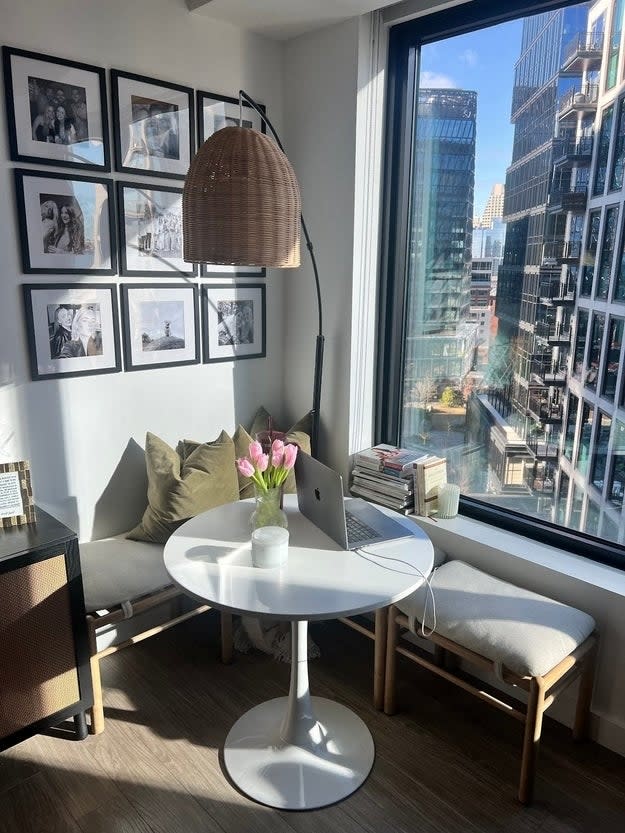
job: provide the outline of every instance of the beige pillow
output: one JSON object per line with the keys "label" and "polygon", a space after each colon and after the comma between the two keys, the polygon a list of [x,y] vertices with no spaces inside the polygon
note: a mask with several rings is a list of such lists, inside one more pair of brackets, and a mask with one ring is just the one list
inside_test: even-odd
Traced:
{"label": "beige pillow", "polygon": [[[301,450],[308,454],[311,453],[310,437],[311,427],[311,421],[310,414],[306,414],[286,432],[286,437],[285,442],[297,444]],[[254,439],[258,432],[268,429],[269,425],[270,414],[265,408],[261,406],[256,413],[249,433]],[[284,493],[296,493],[295,475],[294,470],[290,471],[284,484]],[[273,425],[274,430],[279,431],[283,430],[274,422]]]}
{"label": "beige pillow", "polygon": [[165,543],[169,536],[186,520],[206,510],[237,500],[239,491],[235,463],[235,448],[233,440],[223,431],[214,442],[199,444],[183,458],[165,442],[151,432],[147,433],[145,450],[148,481],[148,504],[140,524],[127,535],[128,539]]}

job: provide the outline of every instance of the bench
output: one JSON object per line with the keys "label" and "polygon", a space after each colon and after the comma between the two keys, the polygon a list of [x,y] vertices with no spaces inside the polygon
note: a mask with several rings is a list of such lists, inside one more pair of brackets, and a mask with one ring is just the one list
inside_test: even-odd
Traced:
{"label": "bench", "polygon": [[[398,653],[406,657],[514,717],[525,725],[518,797],[523,804],[531,803],[543,714],[561,692],[579,677],[580,681],[572,736],[577,740],[586,738],[594,676],[594,664],[598,642],[593,618],[582,611],[493,577],[459,560],[450,560],[436,568],[430,580],[435,602],[435,622],[432,613],[433,607],[425,586],[388,610],[384,700],[384,712],[389,715],[396,712],[396,665]],[[495,674],[501,681],[523,689],[528,694],[526,706],[503,695],[494,697],[448,662],[449,658]],[[424,656],[398,642],[402,629],[429,640],[435,645],[434,657]]]}
{"label": "bench", "polygon": [[[173,586],[163,563],[163,545],[127,539],[124,534],[81,544],[80,553],[90,649],[90,658],[94,703],[90,713],[90,733],[99,735],[104,729],[104,716],[99,662],[106,656],[148,638],[192,617],[210,610],[209,606],[191,599]],[[232,615],[221,612],[221,654],[224,664],[232,660]],[[124,625],[131,626],[132,636],[119,640],[111,637],[110,641],[102,638],[103,634]],[[147,628],[137,630],[132,620],[140,621],[144,613],[149,619],[151,612],[158,613],[155,625],[153,616]]]}

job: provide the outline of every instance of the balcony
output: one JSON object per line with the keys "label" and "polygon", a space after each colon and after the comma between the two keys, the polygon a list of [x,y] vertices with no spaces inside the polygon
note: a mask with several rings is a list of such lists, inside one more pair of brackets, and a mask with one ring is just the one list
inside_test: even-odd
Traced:
{"label": "balcony", "polygon": [[540,303],[546,306],[566,306],[574,303],[576,295],[576,280],[574,275],[567,271],[567,275],[563,278],[558,274],[550,274],[542,275],[539,283],[538,294]]}
{"label": "balcony", "polygon": [[581,240],[572,240],[564,243],[561,254],[560,261],[563,264],[575,264],[579,262],[581,256],[582,244]]}
{"label": "balcony", "polygon": [[549,441],[542,439],[531,438],[527,440],[528,448],[534,457],[541,460],[557,460],[559,457],[559,446],[558,442]]}
{"label": "balcony", "polygon": [[550,495],[554,493],[554,479],[539,471],[535,472],[531,467],[526,470],[525,481],[530,490],[535,493]]}
{"label": "balcony", "polygon": [[551,346],[569,346],[571,342],[571,331],[570,324],[563,322],[539,322],[536,323],[535,330],[536,335]]}
{"label": "balcony", "polygon": [[595,112],[597,108],[598,93],[599,89],[597,84],[585,84],[580,87],[573,87],[561,97],[558,106],[557,118],[560,120],[571,117],[580,112]]}
{"label": "balcony", "polygon": [[565,385],[567,377],[566,367],[563,365],[554,364],[551,355],[535,357],[530,364],[530,381],[543,387],[555,386],[560,387]]}
{"label": "balcony", "polygon": [[589,166],[591,162],[594,141],[594,137],[590,136],[574,140],[559,139],[554,141],[553,154],[554,156],[553,163],[556,168],[569,168],[575,165],[579,167]]}
{"label": "balcony", "polygon": [[534,421],[546,424],[554,424],[558,425],[562,423],[563,408],[562,403],[552,397],[550,398],[546,389],[531,389],[529,394],[527,412],[527,416],[530,416]]}
{"label": "balcony", "polygon": [[543,245],[543,250],[541,262],[541,271],[551,269],[555,269],[563,264],[575,264],[579,263],[582,245],[580,240],[565,241],[561,239],[554,239],[556,240],[546,241]]}
{"label": "balcony", "polygon": [[563,50],[563,57],[560,71],[560,75],[571,76],[578,76],[587,71],[600,70],[604,41],[604,33],[583,32],[576,35],[566,44]]}
{"label": "balcony", "polygon": [[583,184],[562,188],[555,186],[549,191],[547,210],[552,213],[570,212],[580,214],[585,211],[588,197],[588,188],[587,184]]}

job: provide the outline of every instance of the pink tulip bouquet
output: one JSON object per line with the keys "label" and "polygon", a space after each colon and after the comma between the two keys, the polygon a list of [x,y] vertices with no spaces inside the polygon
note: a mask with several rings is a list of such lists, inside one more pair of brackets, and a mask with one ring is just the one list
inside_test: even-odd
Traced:
{"label": "pink tulip bouquet", "polygon": [[284,444],[283,440],[275,439],[272,444],[270,453],[265,454],[260,443],[256,441],[250,443],[248,457],[243,457],[236,460],[238,470],[243,476],[250,477],[263,492],[282,486],[294,464],[297,456],[298,446],[294,444]]}

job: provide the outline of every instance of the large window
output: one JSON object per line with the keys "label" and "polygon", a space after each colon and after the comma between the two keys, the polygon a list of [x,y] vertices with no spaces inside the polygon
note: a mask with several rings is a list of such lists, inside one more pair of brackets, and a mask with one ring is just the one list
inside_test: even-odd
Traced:
{"label": "large window", "polygon": [[614,105],[610,104],[603,112],[600,130],[594,181],[593,195],[601,195],[605,189],[608,160],[610,148],[611,135],[614,110]]}
{"label": "large window", "polygon": [[589,297],[592,293],[595,269],[595,264],[596,254],[598,247],[600,223],[601,223],[601,210],[595,210],[590,212],[588,226],[588,233],[584,263],[582,274],[581,295]]}
{"label": "large window", "polygon": [[[622,465],[616,414],[625,385],[620,363],[624,326],[625,268],[622,179],[625,154],[622,132],[625,85],[606,96],[608,64],[614,52],[603,48],[603,22],[617,20],[619,0],[597,3],[543,3],[541,13],[527,13],[528,3],[477,0],[392,28],[390,46],[384,254],[376,424],[378,440],[447,458],[448,479],[461,485],[461,512],[624,566],[623,525],[615,517]],[[488,308],[488,327],[481,321]]]}
{"label": "large window", "polygon": [[625,98],[621,98],[619,102],[616,136],[614,153],[610,183],[610,190],[619,190],[623,187],[625,163]]}
{"label": "large window", "polygon": [[612,262],[616,240],[616,236],[619,210],[618,205],[607,208],[606,213],[600,259],[598,280],[597,285],[597,297],[601,299],[607,298],[612,270]]}

